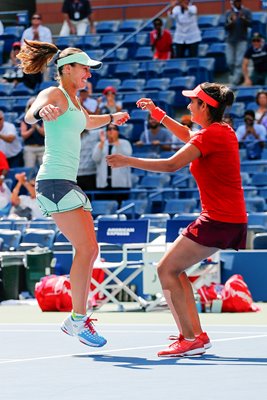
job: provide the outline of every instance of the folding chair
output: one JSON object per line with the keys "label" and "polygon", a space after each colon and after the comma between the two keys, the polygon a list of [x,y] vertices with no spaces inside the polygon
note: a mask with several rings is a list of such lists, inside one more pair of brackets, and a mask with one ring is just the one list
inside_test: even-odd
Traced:
{"label": "folding chair", "polygon": [[[137,303],[142,307],[144,303],[143,299],[138,296],[130,287],[133,281],[143,270],[142,249],[148,240],[148,234],[149,220],[132,220],[128,221],[110,220],[99,220],[97,235],[98,243],[100,243],[100,254],[106,258],[119,255],[122,260],[117,262],[105,261],[107,262],[96,261],[94,268],[99,268],[105,271],[105,279],[101,282],[97,282],[92,276],[92,284],[96,287],[89,293],[89,299],[92,299],[96,294],[101,293],[106,297],[102,300],[100,300],[99,307],[110,301],[118,306],[119,310],[123,311],[124,307],[116,297],[123,289],[129,295],[131,299]],[[128,268],[131,270],[127,277],[123,272]]]}

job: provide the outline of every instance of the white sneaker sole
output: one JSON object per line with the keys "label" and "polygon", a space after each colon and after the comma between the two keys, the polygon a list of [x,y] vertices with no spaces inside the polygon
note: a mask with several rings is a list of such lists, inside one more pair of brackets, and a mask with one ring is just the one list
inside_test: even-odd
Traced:
{"label": "white sneaker sole", "polygon": [[203,347],[201,348],[199,348],[188,351],[183,353],[163,355],[158,355],[158,357],[183,357],[187,356],[202,355],[205,353],[205,348]]}

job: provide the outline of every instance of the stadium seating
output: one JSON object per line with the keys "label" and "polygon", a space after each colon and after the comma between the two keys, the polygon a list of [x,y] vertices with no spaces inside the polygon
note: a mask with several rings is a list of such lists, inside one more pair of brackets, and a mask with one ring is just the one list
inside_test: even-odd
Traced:
{"label": "stadium seating", "polygon": [[104,20],[106,21],[101,21],[97,22],[96,27],[96,32],[97,34],[101,33],[114,33],[118,31],[119,25],[120,24],[119,21],[109,20]]}
{"label": "stadium seating", "polygon": [[122,80],[127,78],[130,79],[134,78],[137,74],[138,69],[139,67],[139,63],[135,62],[128,62],[126,63],[119,63],[115,66],[114,73],[114,77],[115,77]]}

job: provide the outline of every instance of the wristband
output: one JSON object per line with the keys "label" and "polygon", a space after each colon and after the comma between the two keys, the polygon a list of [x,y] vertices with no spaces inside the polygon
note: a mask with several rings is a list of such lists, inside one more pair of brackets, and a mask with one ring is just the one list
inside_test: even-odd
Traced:
{"label": "wristband", "polygon": [[157,107],[152,111],[151,116],[153,118],[159,122],[161,123],[166,115],[166,112],[161,109],[158,107]]}
{"label": "wristband", "polygon": [[41,115],[40,117],[40,112],[41,108],[39,109],[37,109],[33,114],[34,117],[37,121],[42,119]]}
{"label": "wristband", "polygon": [[109,114],[110,118],[110,122],[108,123],[112,123],[114,121],[113,114]]}

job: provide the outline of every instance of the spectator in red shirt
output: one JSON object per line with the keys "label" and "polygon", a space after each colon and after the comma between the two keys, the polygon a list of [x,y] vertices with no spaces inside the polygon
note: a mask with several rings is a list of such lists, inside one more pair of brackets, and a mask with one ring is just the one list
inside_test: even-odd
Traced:
{"label": "spectator in red shirt", "polygon": [[172,54],[172,38],[171,33],[167,30],[163,28],[163,23],[161,19],[160,18],[156,18],[153,22],[154,26],[154,30],[150,32],[150,43],[154,52],[154,59],[161,59],[163,60],[170,59]]}
{"label": "spectator in red shirt", "polygon": [[7,159],[5,155],[1,150],[0,152],[0,185],[2,184],[5,178],[5,177],[9,170],[9,165]]}
{"label": "spectator in red shirt", "polygon": [[196,355],[203,354],[211,345],[209,338],[202,330],[194,298],[191,284],[185,272],[190,267],[209,257],[220,249],[232,248],[236,250],[245,248],[246,244],[247,217],[240,171],[239,147],[236,135],[233,129],[222,121],[225,108],[233,103],[234,99],[233,91],[221,84],[204,82],[193,90],[182,92],[184,96],[189,97],[191,101],[188,107],[191,114],[192,122],[199,124],[203,129],[195,132],[166,115],[166,112],[155,106],[152,100],[148,98],[143,98],[137,101],[137,106],[149,111],[153,117],[159,121],[176,136],[186,144],[168,159],[146,159],[130,157],[117,154],[107,156],[107,162],[112,167],[131,167],[156,172],[174,172],[190,164],[190,170],[196,181],[199,189],[202,209],[200,216],[183,231],[181,235],[177,238],[159,263],[158,272],[164,295],[179,329],[180,335],[176,337],[176,341],[167,348],[159,352],[158,356],[163,357],[170,356],[174,357]]}

